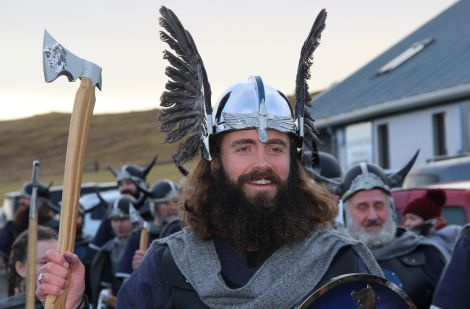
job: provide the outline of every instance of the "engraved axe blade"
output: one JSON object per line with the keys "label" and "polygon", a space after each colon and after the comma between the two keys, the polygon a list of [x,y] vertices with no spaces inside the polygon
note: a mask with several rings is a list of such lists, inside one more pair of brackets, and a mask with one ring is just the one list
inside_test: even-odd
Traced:
{"label": "engraved axe blade", "polygon": [[80,58],[69,51],[59,43],[45,30],[44,34],[43,49],[43,69],[46,82],[52,82],[60,76],[65,74],[70,82],[74,81],[78,78],[86,77],[90,79],[94,85],[100,90],[102,86],[101,67],[93,63]]}
{"label": "engraved axe blade", "polygon": [[130,205],[129,212],[130,217],[131,221],[133,224],[137,224],[140,228],[147,228],[148,224],[139,214],[138,212],[133,205]]}

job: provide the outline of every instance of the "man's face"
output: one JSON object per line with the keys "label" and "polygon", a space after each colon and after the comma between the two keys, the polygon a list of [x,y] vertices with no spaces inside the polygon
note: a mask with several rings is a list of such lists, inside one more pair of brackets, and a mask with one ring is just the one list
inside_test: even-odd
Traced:
{"label": "man's face", "polygon": [[19,204],[22,208],[23,207],[29,208],[30,204],[30,199],[31,201],[30,197],[26,196],[22,196],[24,195],[20,196],[19,200]]}
{"label": "man's face", "polygon": [[84,221],[84,215],[80,213],[79,212],[77,216],[76,227],[76,236],[81,235],[82,233]]}
{"label": "man's face", "polygon": [[111,222],[112,228],[116,235],[117,236],[121,238],[126,237],[131,233],[133,229],[133,225],[130,219],[128,218],[121,218],[119,219],[112,219]]}
{"label": "man's face", "polygon": [[265,143],[261,143],[258,138],[258,131],[255,129],[249,129],[230,132],[224,135],[221,142],[221,163],[229,179],[234,183],[241,183],[243,191],[248,199],[253,200],[257,195],[265,194],[273,199],[278,190],[279,182],[283,182],[287,181],[289,175],[290,159],[290,140],[287,134],[272,130],[268,130],[268,141]]}
{"label": "man's face", "polygon": [[349,217],[356,224],[362,227],[367,232],[370,234],[377,234],[382,228],[389,215],[388,196],[385,192],[379,189],[374,189],[370,190],[363,190],[356,193],[348,199]]}
{"label": "man's face", "polygon": [[158,211],[159,218],[164,221],[170,218],[177,217],[178,217],[179,214],[180,204],[178,201],[167,201],[169,202],[165,202],[157,204],[155,206]]}
{"label": "man's face", "polygon": [[425,221],[421,217],[415,214],[409,213],[408,213],[404,215],[403,226],[407,229],[411,229],[423,223]]}
{"label": "man's face", "polygon": [[123,179],[118,182],[118,187],[120,194],[128,194],[135,197],[138,196],[138,190],[136,186],[131,180],[127,179]]}

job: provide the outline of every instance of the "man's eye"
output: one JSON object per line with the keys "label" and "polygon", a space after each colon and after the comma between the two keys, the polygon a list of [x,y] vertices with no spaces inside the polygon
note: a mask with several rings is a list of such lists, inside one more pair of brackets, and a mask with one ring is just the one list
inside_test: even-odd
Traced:
{"label": "man's eye", "polygon": [[277,153],[282,153],[283,151],[284,150],[280,147],[272,147],[271,150],[272,152]]}
{"label": "man's eye", "polygon": [[367,209],[369,207],[365,204],[360,204],[356,206],[357,209],[361,211],[363,211]]}
{"label": "man's eye", "polygon": [[242,147],[238,148],[238,152],[247,152],[251,149],[247,146]]}
{"label": "man's eye", "polygon": [[381,209],[385,208],[385,204],[383,203],[375,203],[374,205],[375,209],[379,210],[383,210]]}

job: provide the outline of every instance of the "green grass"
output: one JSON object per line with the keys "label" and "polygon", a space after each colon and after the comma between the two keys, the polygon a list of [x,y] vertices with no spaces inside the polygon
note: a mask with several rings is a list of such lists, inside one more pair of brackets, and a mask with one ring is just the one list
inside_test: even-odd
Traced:
{"label": "green grass", "polygon": [[[111,166],[116,170],[126,163],[131,163],[144,166],[152,159],[155,154],[159,155],[158,162],[146,180],[151,184],[158,179],[165,178],[177,180],[182,176],[171,160],[171,154],[176,150],[176,145],[163,144],[163,136],[159,131],[159,124],[157,120],[157,110],[114,114],[94,115],[89,134],[84,174],[81,182],[103,182],[114,181],[112,174],[107,170],[107,166]],[[49,113],[28,118],[10,121],[0,121],[0,200],[6,192],[19,190],[24,182],[30,180],[31,174],[32,160],[40,160],[40,181],[46,184],[53,181],[55,185],[61,185],[63,180],[70,114],[58,113]]]}

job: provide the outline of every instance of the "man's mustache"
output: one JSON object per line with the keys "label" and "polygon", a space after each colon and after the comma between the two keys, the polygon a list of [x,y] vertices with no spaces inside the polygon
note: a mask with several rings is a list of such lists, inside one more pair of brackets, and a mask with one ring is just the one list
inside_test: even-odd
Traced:
{"label": "man's mustache", "polygon": [[383,222],[381,220],[377,219],[372,219],[374,220],[366,220],[364,223],[364,227],[372,227],[377,226],[379,227],[383,225]]}
{"label": "man's mustache", "polygon": [[280,178],[279,177],[272,169],[268,168],[268,169],[262,171],[257,169],[250,172],[246,174],[239,176],[238,180],[238,184],[241,185],[251,182],[263,179],[267,180],[274,184],[280,184],[281,182]]}

